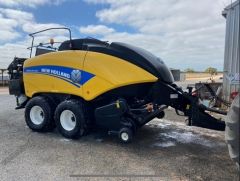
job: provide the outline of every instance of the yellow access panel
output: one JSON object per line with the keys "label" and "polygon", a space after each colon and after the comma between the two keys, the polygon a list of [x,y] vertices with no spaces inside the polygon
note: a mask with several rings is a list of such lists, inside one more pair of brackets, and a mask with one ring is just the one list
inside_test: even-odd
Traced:
{"label": "yellow access panel", "polygon": [[[93,77],[92,74],[83,71],[83,64],[86,51],[82,51],[76,50],[78,51],[64,51],[49,53],[34,57],[29,59],[25,61],[24,66],[24,71],[23,76],[25,92],[28,97],[32,97],[35,93],[60,93],[71,94],[76,95],[82,97],[82,85],[87,81]],[[85,79],[80,79],[84,75]]]}
{"label": "yellow access panel", "polygon": [[84,71],[92,73],[94,77],[83,85],[83,96],[85,100],[91,100],[104,93],[110,90],[120,87],[133,84],[150,82],[154,82],[158,80],[155,76],[143,69],[137,66],[122,59],[109,55],[101,53],[88,51],[86,55],[84,62]]}

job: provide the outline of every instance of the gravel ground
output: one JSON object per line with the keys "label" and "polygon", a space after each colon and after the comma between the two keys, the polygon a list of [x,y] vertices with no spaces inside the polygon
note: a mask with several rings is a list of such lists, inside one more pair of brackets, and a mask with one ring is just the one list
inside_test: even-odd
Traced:
{"label": "gravel ground", "polygon": [[92,133],[78,140],[74,141],[63,138],[56,131],[49,133],[42,134],[33,132],[25,126],[23,110],[14,110],[15,100],[13,96],[9,96],[2,93],[0,96],[0,180],[141,180],[217,180],[239,180],[239,176],[234,164],[229,157],[227,147],[224,141],[224,133],[195,127],[188,127],[184,125],[184,117],[176,116],[173,110],[166,110],[166,116],[163,120],[155,119],[138,131],[133,143],[125,145],[120,143],[116,137],[109,136],[102,132],[98,132]]}

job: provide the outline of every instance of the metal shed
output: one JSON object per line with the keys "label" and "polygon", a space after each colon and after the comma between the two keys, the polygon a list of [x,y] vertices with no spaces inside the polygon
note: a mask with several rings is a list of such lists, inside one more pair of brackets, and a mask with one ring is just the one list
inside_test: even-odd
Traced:
{"label": "metal shed", "polygon": [[170,70],[174,78],[174,81],[180,81],[180,69],[174,69],[170,68]]}
{"label": "metal shed", "polygon": [[240,86],[240,76],[239,71],[240,67],[239,60],[239,38],[240,38],[239,34],[240,28],[239,29],[240,24],[239,22],[240,20],[239,15],[240,11],[239,0],[237,0],[229,5],[223,10],[222,14],[226,19],[226,31],[225,42],[224,63],[224,67],[223,72],[224,70],[223,79],[223,98],[228,101],[231,101],[230,96],[231,93],[235,92],[239,92]]}
{"label": "metal shed", "polygon": [[8,84],[9,80],[9,76],[5,73],[7,73],[7,70],[5,69],[0,69],[0,78],[1,76],[0,81],[0,86],[4,86]]}

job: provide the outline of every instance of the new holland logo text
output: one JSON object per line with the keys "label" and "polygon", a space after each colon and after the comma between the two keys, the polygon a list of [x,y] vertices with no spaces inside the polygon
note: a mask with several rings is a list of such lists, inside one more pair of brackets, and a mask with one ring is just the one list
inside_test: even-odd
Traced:
{"label": "new holland logo text", "polygon": [[24,73],[41,74],[42,74],[59,78],[72,84],[78,87],[79,87],[88,81],[96,75],[94,75],[88,72],[81,70],[75,69],[68,67],[59,66],[49,65],[43,65],[41,66],[36,66],[28,67],[24,68]]}
{"label": "new holland logo text", "polygon": [[51,69],[42,68],[41,71],[42,73],[46,73],[55,75],[60,76],[64,78],[70,79],[70,74],[68,74],[68,73],[57,70]]}

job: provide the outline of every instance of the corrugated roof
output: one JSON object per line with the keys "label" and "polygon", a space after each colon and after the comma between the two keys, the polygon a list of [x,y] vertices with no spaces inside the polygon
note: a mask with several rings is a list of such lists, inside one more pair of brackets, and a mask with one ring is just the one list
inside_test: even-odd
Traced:
{"label": "corrugated roof", "polygon": [[223,11],[222,10],[222,14],[225,18],[226,17],[227,11],[232,8],[233,8],[239,4],[240,0],[238,0],[225,7]]}

